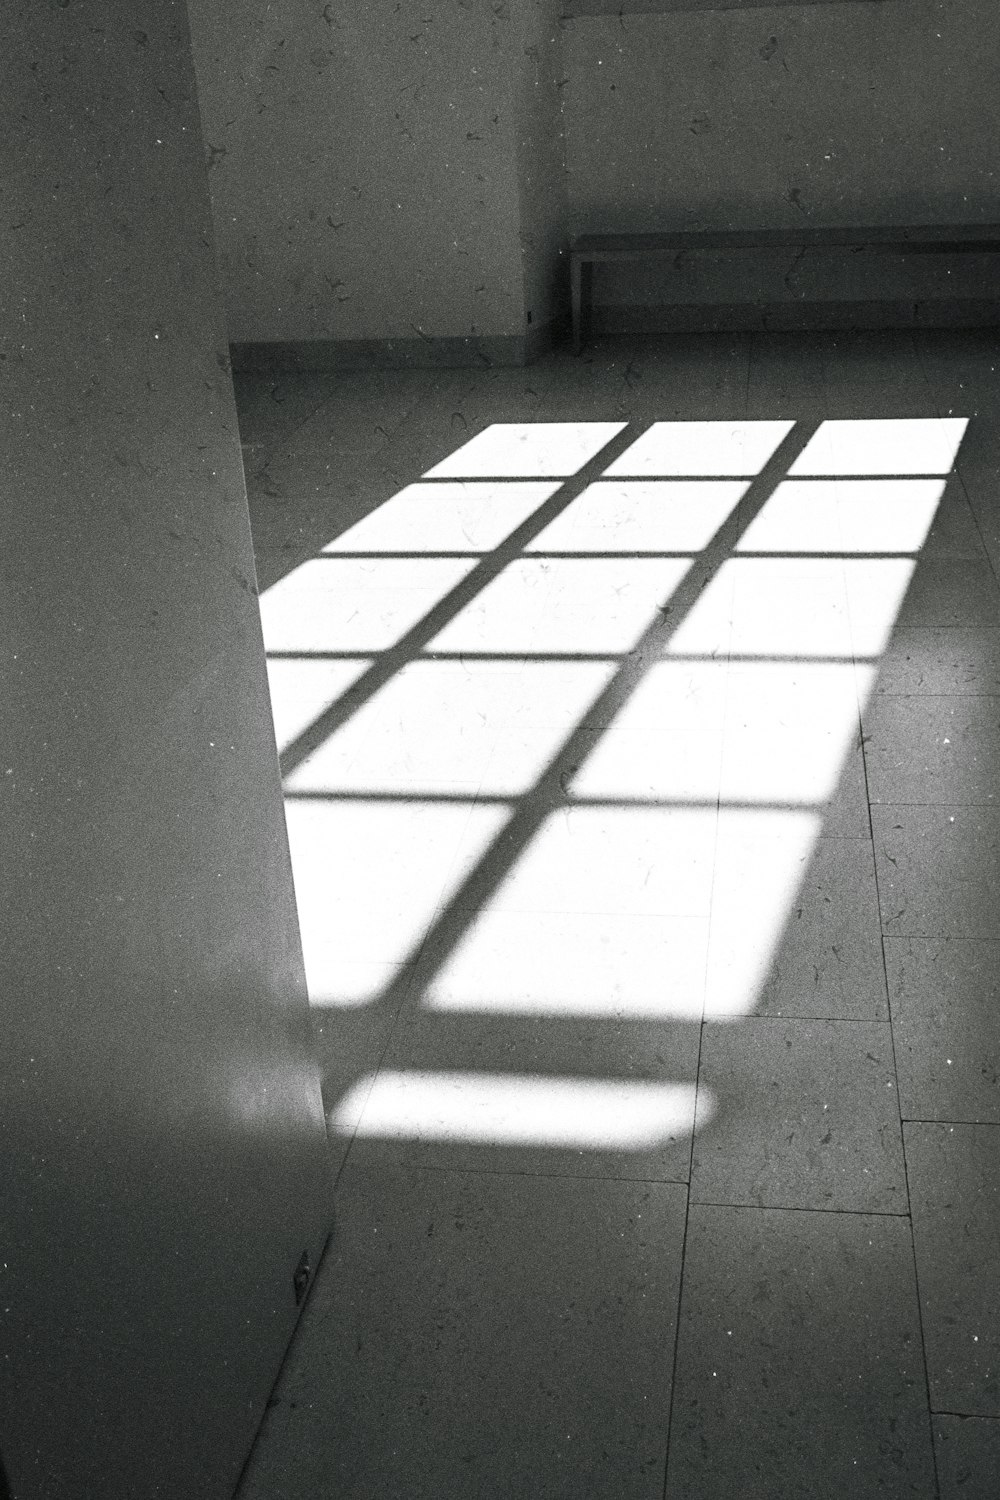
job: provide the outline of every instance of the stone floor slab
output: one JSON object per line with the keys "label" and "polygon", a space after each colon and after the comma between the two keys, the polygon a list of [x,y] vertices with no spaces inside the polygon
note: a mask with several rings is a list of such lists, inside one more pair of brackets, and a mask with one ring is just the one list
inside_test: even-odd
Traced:
{"label": "stone floor slab", "polygon": [[903,1119],[1000,1124],[1000,943],[958,939],[887,938],[885,947],[901,1108]]}
{"label": "stone floor slab", "polygon": [[692,1206],[688,1226],[666,1500],[714,1500],[730,1494],[742,1500],[837,1500],[934,1499],[935,1482],[908,1222],[889,1217]]}
{"label": "stone floor slab", "polygon": [[1000,1492],[1000,1420],[939,1415],[934,1418],[934,1437],[940,1488],[940,1500],[994,1500]]}
{"label": "stone floor slab", "polygon": [[1000,631],[993,627],[928,627],[896,631],[880,663],[875,694],[914,695],[1000,694]]}
{"label": "stone floor slab", "polygon": [[885,1021],[888,1017],[872,844],[868,840],[825,838],[819,839],[755,1007],[757,1015],[823,1019]]}
{"label": "stone floor slab", "polygon": [[1000,1417],[1000,1305],[995,1294],[1000,1274],[1000,1126],[911,1123],[903,1126],[913,1222],[913,1230],[932,1408],[954,1414]]}
{"label": "stone floor slab", "polygon": [[873,806],[872,823],[883,934],[890,936],[928,936],[994,938],[997,931],[997,914],[1000,909],[1000,811],[994,807],[928,806]]}
{"label": "stone floor slab", "polygon": [[864,715],[864,742],[869,796],[872,803],[990,805],[1000,797],[1000,697],[958,696],[877,696]]}
{"label": "stone floor slab", "polygon": [[692,1202],[906,1214],[906,1192],[889,1025],[881,1023],[755,1019],[705,1025],[699,1071],[699,1103],[692,1164]]}
{"label": "stone floor slab", "polygon": [[391,1495],[420,1500],[463,1495],[492,1500],[523,1496],[555,1500],[661,1500],[685,1205],[684,1188],[660,1185],[398,1170],[353,1153],[338,1190],[335,1233],[242,1487],[239,1500],[366,1500]]}

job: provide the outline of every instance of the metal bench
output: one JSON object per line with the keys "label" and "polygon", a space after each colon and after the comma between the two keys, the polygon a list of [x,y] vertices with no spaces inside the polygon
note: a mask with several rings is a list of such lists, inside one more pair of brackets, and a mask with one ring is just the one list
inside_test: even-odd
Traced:
{"label": "metal bench", "polygon": [[891,254],[925,254],[1000,253],[1000,224],[978,224],[954,226],[885,226],[858,228],[767,229],[756,231],[685,231],[657,234],[583,235],[573,241],[570,248],[573,347],[576,354],[582,350],[584,313],[589,310],[593,264],[597,262],[616,262],[673,257],[683,252],[773,249],[840,249]]}

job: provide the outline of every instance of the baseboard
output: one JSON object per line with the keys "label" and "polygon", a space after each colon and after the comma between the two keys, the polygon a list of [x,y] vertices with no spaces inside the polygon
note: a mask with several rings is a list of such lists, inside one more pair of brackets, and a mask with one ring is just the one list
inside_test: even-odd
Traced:
{"label": "baseboard", "polygon": [[847,329],[989,327],[1000,325],[1000,300],[955,300],[934,299],[921,302],[905,301],[836,302],[755,304],[642,306],[623,305],[597,305],[586,320],[591,334],[661,332],[706,332],[843,330]]}
{"label": "baseboard", "polygon": [[415,338],[365,340],[312,340],[237,342],[230,346],[233,370],[249,372],[314,372],[352,370],[511,366],[522,366],[530,361],[540,349],[538,333],[530,328],[527,335],[506,335],[464,338],[423,336]]}

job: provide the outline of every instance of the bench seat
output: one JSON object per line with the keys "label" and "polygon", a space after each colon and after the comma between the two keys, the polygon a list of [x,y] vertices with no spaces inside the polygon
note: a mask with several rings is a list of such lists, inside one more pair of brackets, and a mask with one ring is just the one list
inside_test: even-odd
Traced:
{"label": "bench seat", "polygon": [[589,298],[591,268],[595,263],[629,261],[676,255],[682,252],[753,250],[775,248],[798,250],[833,249],[890,254],[931,254],[1000,253],[1000,224],[976,224],[943,226],[873,226],[857,228],[822,227],[725,231],[681,231],[662,233],[592,234],[576,237],[570,247],[573,349],[578,353],[582,350],[584,316]]}

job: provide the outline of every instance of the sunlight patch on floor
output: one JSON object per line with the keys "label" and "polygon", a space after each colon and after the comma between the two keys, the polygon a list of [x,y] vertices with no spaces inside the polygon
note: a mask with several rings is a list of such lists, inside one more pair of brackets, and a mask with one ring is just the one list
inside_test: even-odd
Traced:
{"label": "sunlight patch on floor", "polygon": [[[288,828],[311,1001],[332,1010],[376,1003],[409,967],[417,977],[406,1005],[432,1015],[695,1023],[750,1014],[781,942],[825,820],[837,809],[845,770],[859,763],[860,717],[937,511],[966,424],[960,419],[823,422],[782,476],[773,463],[794,422],[656,422],[622,449],[623,423],[492,424],[274,586],[261,600],[277,737],[285,756]],[[695,1127],[694,1085],[684,1082],[402,1070],[361,1080],[334,1110],[333,1127],[368,1135],[634,1151]],[[770,463],[771,493],[752,499],[755,477]],[[699,567],[705,579],[690,600],[679,591]],[[403,645],[433,609],[436,629]],[[614,439],[617,456],[599,473],[601,451]],[[562,497],[559,480],[587,471]],[[699,1100],[699,1126],[716,1105]]]}

